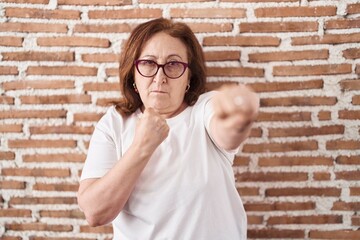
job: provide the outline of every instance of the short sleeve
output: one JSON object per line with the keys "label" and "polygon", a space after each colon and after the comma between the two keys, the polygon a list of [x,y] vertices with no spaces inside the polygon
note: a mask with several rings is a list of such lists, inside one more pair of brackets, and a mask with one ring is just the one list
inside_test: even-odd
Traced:
{"label": "short sleeve", "polygon": [[118,155],[116,149],[115,138],[113,133],[115,132],[113,128],[111,112],[109,110],[101,119],[97,124],[94,131],[90,141],[89,147],[86,160],[82,172],[80,180],[91,178],[100,178],[106,174],[116,163],[118,160]]}

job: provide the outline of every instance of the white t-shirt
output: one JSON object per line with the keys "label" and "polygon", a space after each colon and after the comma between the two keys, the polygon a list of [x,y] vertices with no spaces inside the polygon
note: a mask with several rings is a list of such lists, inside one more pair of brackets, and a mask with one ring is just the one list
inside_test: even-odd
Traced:
{"label": "white t-shirt", "polygon": [[[147,164],[126,204],[120,213],[113,221],[114,239],[127,240],[146,240],[150,239],[173,240],[246,240],[247,221],[242,202],[236,189],[232,165],[234,157],[234,152],[228,152],[218,148],[211,139],[208,133],[208,128],[212,112],[210,101],[213,92],[202,94],[195,105],[187,108],[177,116],[166,120],[170,128],[169,135],[155,151]],[[112,106],[98,123],[91,139],[87,157],[82,173],[81,179],[102,177],[118,162],[129,147],[133,140],[136,123],[141,113],[140,109],[125,119]]]}

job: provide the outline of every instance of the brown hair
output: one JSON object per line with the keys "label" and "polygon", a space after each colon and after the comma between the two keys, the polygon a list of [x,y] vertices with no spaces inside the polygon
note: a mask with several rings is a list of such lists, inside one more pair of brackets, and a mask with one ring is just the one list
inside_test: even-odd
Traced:
{"label": "brown hair", "polygon": [[180,39],[185,44],[187,51],[190,74],[190,87],[184,97],[184,101],[190,106],[195,104],[199,96],[205,91],[206,75],[206,70],[203,50],[191,29],[186,24],[172,21],[164,18],[158,18],[138,25],[132,32],[129,38],[123,47],[121,56],[119,69],[120,83],[120,89],[122,94],[122,98],[116,105],[116,109],[123,114],[128,115],[136,111],[143,104],[138,93],[135,90],[133,86],[134,80],[134,61],[139,57],[146,42],[154,35],[160,32],[164,32],[175,38]]}

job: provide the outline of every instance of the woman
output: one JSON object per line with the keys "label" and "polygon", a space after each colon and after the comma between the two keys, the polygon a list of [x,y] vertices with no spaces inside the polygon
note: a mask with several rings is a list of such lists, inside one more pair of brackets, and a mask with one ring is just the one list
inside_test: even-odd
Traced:
{"label": "woman", "polygon": [[91,226],[99,226],[112,222],[114,231],[114,239],[246,239],[246,217],[242,203],[236,189],[232,168],[232,162],[240,144],[248,135],[259,108],[259,100],[256,94],[243,85],[225,87],[217,92],[204,93],[206,79],[203,52],[195,36],[187,25],[160,18],[141,24],[134,29],[123,50],[120,62],[120,76],[123,99],[117,106],[111,107],[97,125],[92,137],[85,165],[82,174],[78,195],[79,206],[84,212],[87,220]]}

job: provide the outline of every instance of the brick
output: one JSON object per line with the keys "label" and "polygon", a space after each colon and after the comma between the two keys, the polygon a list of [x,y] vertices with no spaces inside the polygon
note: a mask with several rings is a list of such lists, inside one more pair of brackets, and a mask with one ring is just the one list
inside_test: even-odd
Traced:
{"label": "brick", "polygon": [[334,105],[338,102],[336,97],[319,97],[313,96],[315,97],[290,97],[270,98],[264,98],[260,100],[261,106],[262,107],[286,106],[310,106],[325,105],[332,106],[330,105]]}
{"label": "brick", "polygon": [[24,238],[20,237],[16,237],[3,235],[2,238],[2,240],[21,240]]}
{"label": "brick", "polygon": [[290,137],[301,136],[305,136],[309,137],[310,136],[323,135],[344,134],[345,128],[343,125],[329,125],[331,126],[315,127],[304,127],[282,128],[271,128],[267,131],[269,131],[269,138],[278,137]]}
{"label": "brick", "polygon": [[313,166],[320,165],[329,166],[333,166],[333,159],[329,157],[315,157],[311,156],[307,157],[291,156],[291,157],[284,156],[282,157],[260,157],[258,161],[258,165],[261,167],[268,167],[289,166]]}
{"label": "brick", "polygon": [[355,95],[357,96],[353,96],[351,104],[352,103],[354,105],[360,105],[360,95]]}
{"label": "brick", "polygon": [[349,48],[351,49],[347,49],[343,51],[343,57],[347,59],[356,59],[360,58],[360,48]]}
{"label": "brick", "polygon": [[292,173],[282,172],[276,173],[270,172],[272,173],[254,172],[243,172],[235,175],[236,179],[239,182],[275,182],[294,181],[299,182],[308,180],[308,174],[306,173]]}
{"label": "brick", "polygon": [[273,238],[282,239],[286,238],[295,239],[303,239],[305,238],[305,234],[303,230],[294,230],[280,229],[276,229],[269,228],[265,229],[249,229],[248,232],[247,236],[248,238],[259,239],[264,239]]}
{"label": "brick", "polygon": [[318,29],[318,23],[316,22],[287,22],[281,21],[283,22],[264,22],[244,23],[240,23],[240,32],[243,33],[262,33],[283,32],[316,32]]}
{"label": "brick", "polygon": [[260,112],[257,119],[258,122],[279,122],[288,121],[292,122],[297,121],[311,121],[311,113],[309,112],[302,112],[296,111],[298,112],[275,112],[277,113],[271,112]]}
{"label": "brick", "polygon": [[358,216],[352,216],[351,221],[352,225],[355,226],[360,226],[360,217]]}
{"label": "brick", "polygon": [[65,33],[69,30],[68,29],[66,24],[54,24],[36,23],[32,23],[26,22],[28,23],[5,22],[7,23],[2,23],[0,26],[0,32],[25,32],[32,33],[46,32],[53,33]]}
{"label": "brick", "polygon": [[249,137],[253,138],[257,137],[259,138],[263,136],[263,132],[261,128],[252,128],[250,133]]}
{"label": "brick", "polygon": [[[34,236],[29,239],[31,240],[98,240],[98,238],[87,238],[89,237],[83,238],[78,238],[71,236],[73,237],[40,237]],[[105,240],[109,240],[111,239],[107,239]]]}
{"label": "brick", "polygon": [[216,18],[245,18],[246,16],[246,9],[238,8],[218,8],[214,7],[216,8],[199,8],[193,9],[185,8],[187,9],[181,8],[174,8],[170,9],[170,16],[173,18],[209,18],[207,17]]}
{"label": "brick", "polygon": [[77,76],[96,76],[97,74],[97,68],[95,67],[91,67],[71,66],[29,66],[27,70],[27,74],[30,75],[56,75]]}
{"label": "brick", "polygon": [[242,152],[247,153],[271,152],[281,152],[302,151],[309,151],[318,150],[318,144],[316,141],[312,140],[310,141],[289,142],[283,143],[274,143],[276,142],[270,143],[249,144],[245,144],[243,147]]}
{"label": "brick", "polygon": [[83,219],[85,218],[84,213],[79,210],[42,210],[40,211],[40,215],[41,217],[56,218],[66,218],[79,219]]}
{"label": "brick", "polygon": [[332,230],[327,231],[315,230],[310,230],[309,235],[310,238],[317,239],[328,239],[326,240],[333,239],[337,239],[337,240],[341,239],[352,240],[356,240],[360,238],[360,230],[336,230],[330,231]]}
{"label": "brick", "polygon": [[89,19],[139,19],[143,18],[147,19],[152,18],[157,18],[162,17],[162,10],[160,9],[124,9],[122,10],[107,10],[103,11],[97,10],[90,10],[88,13]]}
{"label": "brick", "polygon": [[356,150],[360,149],[360,142],[355,140],[332,140],[334,141],[330,141],[326,142],[326,149],[329,150]]}
{"label": "brick", "polygon": [[264,69],[259,68],[243,67],[209,67],[208,69],[207,67],[207,72],[208,76],[226,76],[230,77],[234,76],[253,77],[263,77],[264,75]]}
{"label": "brick", "polygon": [[360,111],[358,110],[341,110],[338,112],[339,118],[339,119],[356,120],[360,119]]}
{"label": "brick", "polygon": [[9,90],[13,90],[34,89],[74,89],[75,87],[74,81],[70,80],[18,80],[20,81],[3,82],[2,87],[5,91]]}
{"label": "brick", "polygon": [[333,203],[333,208],[332,206],[331,210],[340,211],[360,211],[360,202],[348,202],[338,201]]}
{"label": "brick", "polygon": [[76,19],[80,20],[80,11],[72,10],[47,10],[43,9],[25,8],[5,8],[5,16],[9,18],[22,18],[43,19]]}
{"label": "brick", "polygon": [[10,151],[0,151],[0,160],[15,160],[15,153]]}
{"label": "brick", "polygon": [[327,6],[321,7],[276,7],[262,8],[258,8],[254,10],[255,16],[259,18],[263,17],[267,18],[272,17],[317,17],[326,16],[324,17],[332,16],[336,16],[336,14],[337,8],[332,6]]}
{"label": "brick", "polygon": [[25,182],[16,181],[10,180],[3,180],[5,181],[0,181],[0,189],[25,189],[26,185]]}
{"label": "brick", "polygon": [[239,187],[241,188],[237,188],[237,190],[241,197],[242,196],[258,196],[260,195],[259,188],[255,187]]}
{"label": "brick", "polygon": [[289,82],[270,82],[258,83],[254,83],[246,84],[249,86],[256,92],[266,92],[287,91],[293,91],[311,89],[322,89],[324,84],[323,80],[308,80],[310,81]]}
{"label": "brick", "polygon": [[6,133],[13,132],[18,132],[18,133],[22,132],[23,125],[21,124],[4,124],[0,125],[0,132]]}
{"label": "brick", "polygon": [[91,82],[89,83],[84,83],[83,87],[84,91],[120,91],[120,84],[116,82],[117,83],[109,82]]}
{"label": "brick", "polygon": [[21,47],[23,43],[23,38],[21,37],[2,36],[0,38],[0,46],[15,47]]}
{"label": "brick", "polygon": [[272,216],[267,220],[267,224],[269,225],[288,224],[297,224],[295,225],[302,224],[339,224],[343,222],[342,220],[342,216],[338,215],[318,215],[316,216],[297,216],[293,217],[287,216]]}
{"label": "brick", "polygon": [[326,29],[344,29],[359,28],[360,26],[360,20],[358,19],[336,19],[332,20],[329,20],[325,22],[324,27]]}
{"label": "brick", "polygon": [[49,2],[49,0],[2,0],[2,2],[13,3],[19,3],[34,4],[48,4]]}
{"label": "brick", "polygon": [[353,165],[360,165],[360,156],[355,155],[349,156],[339,155],[341,156],[337,156],[335,160],[336,162],[336,164]]}
{"label": "brick", "polygon": [[331,112],[329,111],[319,111],[318,115],[318,119],[321,121],[331,120]]}
{"label": "brick", "polygon": [[84,126],[66,125],[60,125],[58,126],[32,126],[29,128],[30,132],[31,135],[38,134],[91,134],[95,128],[91,126],[89,127]]}
{"label": "brick", "polygon": [[358,43],[360,40],[360,33],[350,33],[348,34],[325,34],[324,36],[320,36],[314,35],[316,36],[298,37],[292,37],[291,40],[291,44],[296,46],[297,45],[308,45],[325,44],[329,44],[336,45],[334,44],[354,43]]}
{"label": "brick", "polygon": [[5,224],[5,228],[8,230],[13,231],[43,231],[62,232],[71,232],[73,229],[72,225],[68,225],[64,224],[58,225],[43,223],[22,223],[18,224],[16,223],[12,223],[10,224]]}
{"label": "brick", "polygon": [[220,0],[220,2],[238,2],[251,3],[249,2],[255,3],[270,2],[298,2],[298,0]]}
{"label": "brick", "polygon": [[298,76],[319,75],[326,75],[343,74],[347,74],[352,73],[352,65],[350,64],[328,64],[326,65],[309,65],[287,66],[274,66],[273,69],[273,75],[276,76]]}
{"label": "brick", "polygon": [[347,5],[347,13],[349,14],[353,14],[360,13],[360,4],[358,3],[354,3],[356,4],[351,4]]}
{"label": "brick", "polygon": [[19,218],[23,218],[27,217],[28,218],[32,216],[32,211],[28,209],[18,209],[11,208],[7,209],[0,209],[0,217],[10,217]]}
{"label": "brick", "polygon": [[6,96],[0,96],[0,104],[9,105],[14,105],[14,97]]}
{"label": "brick", "polygon": [[203,46],[264,46],[262,47],[269,46],[279,46],[280,44],[280,38],[275,37],[259,36],[254,37],[252,36],[238,36],[234,37],[204,37],[203,42]]}
{"label": "brick", "polygon": [[85,226],[80,226],[80,232],[83,233],[109,233],[109,234],[113,232],[112,227],[111,225],[107,225],[98,227],[91,227],[87,225]]}
{"label": "brick", "polygon": [[358,75],[360,75],[360,64],[357,64],[355,69],[355,73]]}
{"label": "brick", "polygon": [[256,203],[246,203],[244,206],[246,211],[257,211],[261,212],[266,211],[264,212],[271,211],[298,211],[313,210],[317,207],[316,206],[315,202],[295,202],[297,203],[289,202],[283,202],[267,203],[260,202]]}
{"label": "brick", "polygon": [[233,29],[233,25],[230,23],[223,23],[219,24],[211,23],[187,23],[194,33],[203,33],[222,32],[231,32]]}
{"label": "brick", "polygon": [[0,66],[0,75],[18,75],[19,72],[18,71],[17,67],[11,66]]}
{"label": "brick", "polygon": [[105,69],[106,76],[111,77],[117,77],[119,74],[119,69],[117,68],[109,68]]}
{"label": "brick", "polygon": [[31,140],[26,139],[28,140],[8,140],[8,144],[9,148],[67,148],[65,147],[73,148],[77,146],[76,141],[74,140]]}
{"label": "brick", "polygon": [[341,193],[341,189],[333,188],[268,188],[270,189],[266,189],[265,194],[267,197],[284,196],[312,196],[331,197],[339,197]]}
{"label": "brick", "polygon": [[41,96],[20,96],[20,100],[22,104],[82,104],[91,103],[91,95],[79,94],[77,95],[61,95]]}
{"label": "brick", "polygon": [[119,102],[120,97],[116,97],[112,98],[98,98],[96,102],[96,106],[101,106],[103,107],[107,106],[111,106],[115,104],[113,103]]}
{"label": "brick", "polygon": [[43,119],[52,118],[65,118],[67,114],[67,111],[63,110],[12,110],[8,111],[1,111],[0,114],[0,119],[11,119],[15,118],[17,119],[22,118],[26,119],[37,118]]}
{"label": "brick", "polygon": [[104,53],[106,54],[84,54],[81,56],[82,60],[82,61],[87,62],[93,62],[104,63],[109,62],[118,63],[119,61],[119,56],[118,54],[106,53],[108,54]]}
{"label": "brick", "polygon": [[10,206],[17,205],[53,205],[57,204],[62,205],[76,205],[77,201],[76,197],[60,197],[56,196],[58,197],[12,197],[9,202]]}
{"label": "brick", "polygon": [[110,47],[111,43],[108,39],[101,38],[87,37],[78,37],[72,36],[70,37],[39,37],[37,40],[37,44],[40,46],[58,46],[79,47],[91,47],[106,48]]}
{"label": "brick", "polygon": [[313,175],[313,179],[316,181],[327,181],[331,180],[331,174],[327,172],[314,172]]}
{"label": "brick", "polygon": [[62,169],[42,168],[3,168],[1,172],[3,177],[4,176],[26,176],[47,177],[69,177],[71,174],[69,169]]}
{"label": "brick", "polygon": [[208,61],[240,61],[241,54],[240,51],[206,51],[204,52],[205,60]]}
{"label": "brick", "polygon": [[328,59],[329,57],[329,50],[325,49],[321,49],[323,50],[314,50],[292,51],[269,52],[255,53],[249,54],[249,62],[264,62],[283,61],[290,61],[303,60],[324,59]]}
{"label": "brick", "polygon": [[263,216],[256,216],[248,215],[247,218],[247,224],[252,225],[258,225],[263,224],[264,218]]}
{"label": "brick", "polygon": [[100,118],[105,114],[97,113],[75,113],[74,116],[74,121],[76,122],[81,121],[85,121],[96,122],[100,120]]}
{"label": "brick", "polygon": [[130,0],[109,0],[105,1],[101,0],[63,0],[58,0],[58,4],[61,5],[79,5],[83,6],[92,5],[99,6],[103,5],[108,6],[118,6],[129,5],[133,2]]}
{"label": "brick", "polygon": [[77,184],[63,183],[65,184],[49,184],[41,183],[37,183],[33,186],[33,190],[42,191],[47,191],[66,192],[77,192],[79,185]]}
{"label": "brick", "polygon": [[74,52],[22,52],[4,52],[2,53],[3,57],[2,61],[61,61],[65,62],[74,61],[75,59]]}
{"label": "brick", "polygon": [[[192,0],[140,0],[137,2],[142,3],[148,4],[159,3],[191,3],[194,1]],[[198,0],[195,2],[207,2],[210,0]],[[211,0],[209,1],[213,1],[215,0]]]}
{"label": "brick", "polygon": [[132,26],[126,23],[121,23],[123,24],[95,24],[76,24],[74,28],[74,32],[85,33],[92,33],[90,32],[99,33],[124,33],[129,32],[132,30]]}
{"label": "brick", "polygon": [[23,155],[23,161],[26,162],[36,162],[40,163],[47,162],[62,162],[66,163],[77,162],[81,163],[85,161],[86,157],[86,155],[85,154],[75,153],[65,153],[61,154],[41,154],[27,155]]}
{"label": "brick", "polygon": [[335,175],[336,179],[346,180],[349,181],[360,180],[360,172],[359,170],[357,171],[347,171],[335,172]]}
{"label": "brick", "polygon": [[360,196],[360,187],[350,187],[350,196]]}

